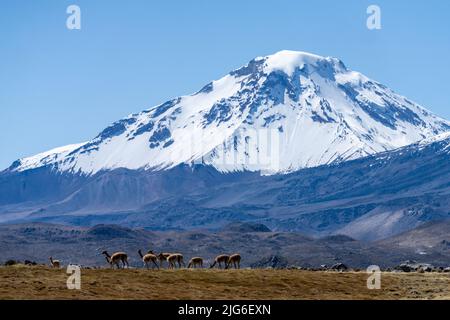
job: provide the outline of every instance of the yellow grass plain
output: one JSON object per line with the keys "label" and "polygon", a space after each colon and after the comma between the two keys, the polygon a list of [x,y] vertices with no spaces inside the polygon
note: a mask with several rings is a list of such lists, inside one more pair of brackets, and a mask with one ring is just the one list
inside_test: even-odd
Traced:
{"label": "yellow grass plain", "polygon": [[293,270],[264,270],[260,269],[244,270],[212,270],[208,269],[196,270],[155,270],[133,269],[118,270],[104,269],[81,269],[81,290],[68,290],[66,283],[68,276],[65,269],[54,269],[38,266],[32,267],[17,265],[9,267],[0,267],[0,299],[139,299],[154,300],[195,299],[205,300],[214,299],[254,299],[258,300],[285,299],[442,299],[450,299],[450,273],[381,273],[381,290],[369,290],[366,285],[368,276],[365,272],[328,272]]}

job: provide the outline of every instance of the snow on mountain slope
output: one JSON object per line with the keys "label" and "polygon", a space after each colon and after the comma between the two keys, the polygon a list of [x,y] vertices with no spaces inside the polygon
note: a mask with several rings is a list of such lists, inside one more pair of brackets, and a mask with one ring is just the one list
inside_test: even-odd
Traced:
{"label": "snow on mountain slope", "polygon": [[351,71],[338,59],[291,51],[282,51],[269,56],[256,58],[243,67],[216,81],[211,82],[195,94],[180,97],[116,122],[99,134],[95,139],[75,147],[69,147],[16,161],[9,170],[22,171],[42,166],[53,166],[59,170],[76,173],[93,174],[99,171],[120,168],[158,170],[171,168],[182,163],[202,162],[224,172],[247,170],[270,174],[290,172],[303,168],[352,159],[404,146],[450,130],[450,122],[440,118],[382,85],[357,72]]}
{"label": "snow on mountain slope", "polygon": [[86,143],[79,143],[56,148],[50,150],[42,153],[37,154],[33,156],[21,159],[13,163],[10,169],[14,169],[18,171],[24,171],[26,170],[44,166],[50,164],[56,163],[64,159],[65,156],[84,145]]}
{"label": "snow on mountain slope", "polygon": [[424,147],[428,146],[430,144],[438,142],[442,142],[448,144],[447,146],[443,148],[443,151],[446,152],[450,153],[450,132],[447,132],[422,140],[419,142],[419,146]]}

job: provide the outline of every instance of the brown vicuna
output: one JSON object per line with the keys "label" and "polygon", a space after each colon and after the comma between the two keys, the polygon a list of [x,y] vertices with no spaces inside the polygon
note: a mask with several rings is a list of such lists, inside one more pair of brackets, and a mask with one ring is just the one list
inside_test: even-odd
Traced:
{"label": "brown vicuna", "polygon": [[55,260],[51,257],[49,257],[51,264],[52,267],[55,268],[60,268],[60,262],[59,260]]}
{"label": "brown vicuna", "polygon": [[143,262],[145,267],[148,269],[149,269],[149,263],[152,262],[159,270],[159,267],[157,263],[158,258],[155,254],[151,253],[146,253],[148,254],[143,255],[141,250],[138,250],[138,253],[142,259]]}
{"label": "brown vicuna", "polygon": [[[164,253],[162,252],[157,255],[157,256],[159,260],[159,265],[161,269],[163,266],[163,262],[168,260],[166,259],[172,254],[170,253]],[[152,252],[148,251],[150,252],[148,253],[154,253]]]}
{"label": "brown vicuna", "polygon": [[203,268],[203,258],[199,257],[194,257],[192,258],[191,258],[188,264],[187,268],[197,268],[195,267]]}
{"label": "brown vicuna", "polygon": [[230,256],[227,262],[225,270],[226,269],[228,269],[231,265],[234,266],[235,269],[239,269],[240,268],[240,264],[241,258],[240,254],[234,254]]}
{"label": "brown vicuna", "polygon": [[178,265],[178,267],[181,268],[181,265],[185,266],[183,255],[179,253],[175,253],[170,255],[167,257],[167,262],[169,263],[169,267],[168,268],[172,269],[176,268],[177,263]]}
{"label": "brown vicuna", "polygon": [[221,254],[215,258],[214,262],[210,267],[210,268],[214,268],[214,266],[218,265],[219,269],[222,269],[222,263],[223,263],[225,267],[227,263],[230,257],[230,256],[225,254]]}
{"label": "brown vicuna", "polygon": [[101,253],[106,256],[105,257],[107,261],[111,266],[113,269],[115,264],[119,270],[120,267],[119,262],[122,262],[122,267],[124,268],[129,266],[128,263],[128,257],[126,253],[124,252],[117,252],[110,256],[106,250]]}

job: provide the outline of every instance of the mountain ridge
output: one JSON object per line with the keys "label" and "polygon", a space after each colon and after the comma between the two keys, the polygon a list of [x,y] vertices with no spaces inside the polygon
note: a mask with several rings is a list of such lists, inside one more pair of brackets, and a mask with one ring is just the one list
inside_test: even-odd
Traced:
{"label": "mountain ridge", "polygon": [[[188,230],[197,228],[216,229],[234,222],[264,223],[272,230],[299,232],[311,236],[346,235],[359,240],[378,240],[404,232],[430,221],[450,219],[450,134],[445,134],[426,143],[422,142],[394,150],[332,165],[325,165],[282,175],[262,176],[256,172],[221,173],[214,168],[201,165],[191,167],[186,165],[163,171],[154,171],[119,169],[98,173],[93,176],[82,176],[74,177],[66,173],[54,174],[47,167],[0,176],[0,222],[18,222],[37,221],[86,226],[104,223],[115,223],[132,227],[144,227],[155,230]],[[39,185],[50,186],[46,188],[34,188]]]}
{"label": "mountain ridge", "polygon": [[[57,255],[59,260],[65,265],[72,263],[93,266],[105,266],[105,261],[100,253],[103,250],[122,250],[130,254],[130,264],[135,267],[142,267],[142,262],[137,253],[138,249],[152,250],[156,252],[181,251],[186,257],[201,256],[205,258],[205,263],[212,263],[212,259],[220,252],[240,252],[244,258],[243,267],[262,267],[285,268],[289,266],[298,266],[320,268],[322,264],[330,267],[337,263],[342,263],[352,268],[363,268],[375,264],[384,268],[397,266],[405,260],[414,260],[439,266],[448,267],[450,260],[448,234],[450,226],[450,222],[438,224],[428,224],[396,237],[386,239],[380,242],[366,243],[341,235],[316,239],[292,232],[272,232],[268,230],[247,230],[248,226],[244,226],[245,233],[236,224],[237,230],[228,227],[212,232],[200,229],[189,231],[150,231],[142,229],[132,229],[114,225],[97,225],[90,228],[36,223],[30,223],[15,225],[0,225],[0,248],[3,254],[0,264],[10,259],[23,261],[28,260],[48,264],[47,257]],[[414,242],[409,241],[413,236]]]}
{"label": "mountain ridge", "polygon": [[286,50],[268,56],[255,58],[246,65],[207,85],[192,95],[182,96],[117,121],[103,131],[95,138],[85,143],[58,148],[30,157],[19,159],[6,170],[13,171],[23,171],[43,166],[50,166],[57,170],[90,175],[100,171],[120,168],[154,170],[169,169],[181,164],[203,163],[214,167],[221,172],[242,171],[259,171],[265,174],[274,174],[291,172],[305,168],[353,159],[404,146],[446,131],[450,131],[450,122],[439,118],[420,106],[397,94],[383,85],[347,68],[340,59]]}
{"label": "mountain ridge", "polygon": [[274,231],[298,232],[313,237],[341,235],[364,241],[380,240],[408,231],[430,221],[450,219],[450,124],[377,82],[347,68],[339,59],[322,57],[300,52],[282,51],[273,55],[257,58],[191,95],[179,97],[114,123],[89,142],[55,149],[17,161],[7,170],[0,172],[0,223],[45,222],[85,226],[108,223],[159,230],[189,230],[200,228],[214,230],[236,222],[262,223]]}

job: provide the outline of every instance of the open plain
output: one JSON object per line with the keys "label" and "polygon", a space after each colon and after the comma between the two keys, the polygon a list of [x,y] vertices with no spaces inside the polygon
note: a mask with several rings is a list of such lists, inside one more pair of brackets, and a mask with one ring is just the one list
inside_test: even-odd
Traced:
{"label": "open plain", "polygon": [[8,267],[0,267],[0,299],[156,299],[161,300],[184,299],[198,299],[202,300],[219,299],[253,299],[257,300],[288,299],[450,299],[450,273],[381,273],[381,290],[369,290],[366,285],[368,276],[365,272],[331,272],[292,270],[246,269],[236,270],[199,269],[163,270],[128,269],[123,270],[101,269],[81,269],[81,290],[68,290],[66,283],[68,276],[65,269],[52,269],[47,267],[15,265]]}

